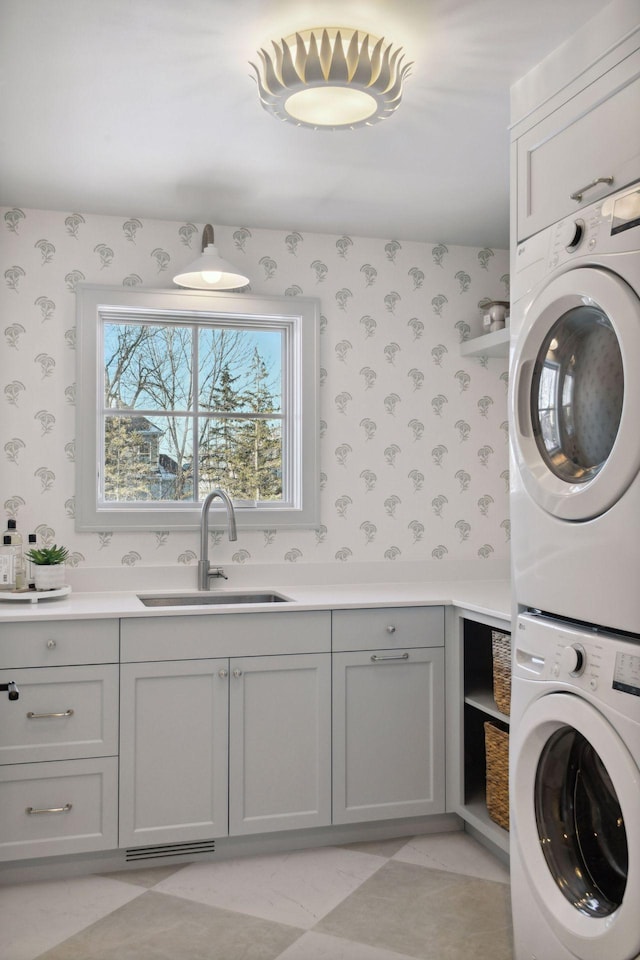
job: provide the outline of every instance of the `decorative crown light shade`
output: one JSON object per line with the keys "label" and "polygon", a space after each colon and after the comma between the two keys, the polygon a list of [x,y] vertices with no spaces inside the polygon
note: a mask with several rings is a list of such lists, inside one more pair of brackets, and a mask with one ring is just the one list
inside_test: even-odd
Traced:
{"label": "decorative crown light shade", "polygon": [[266,110],[280,120],[318,129],[348,129],[374,124],[391,116],[401,102],[404,82],[410,72],[412,63],[403,64],[402,48],[393,49],[384,40],[349,28],[322,28],[298,32],[277,42],[272,40],[273,55],[262,48],[258,51],[263,72],[254,64],[261,103]]}
{"label": "decorative crown light shade", "polygon": [[186,267],[184,271],[173,278],[175,283],[181,286],[195,289],[210,290],[228,290],[243,287],[249,283],[249,279],[230,263],[220,256],[214,242],[214,233],[212,225],[208,224],[203,229],[201,256]]}

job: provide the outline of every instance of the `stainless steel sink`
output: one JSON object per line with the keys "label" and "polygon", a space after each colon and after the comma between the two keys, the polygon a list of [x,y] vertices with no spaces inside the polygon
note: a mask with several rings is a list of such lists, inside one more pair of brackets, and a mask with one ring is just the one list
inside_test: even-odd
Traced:
{"label": "stainless steel sink", "polygon": [[137,595],[141,602],[148,607],[161,607],[215,605],[260,604],[271,603],[290,602],[290,599],[276,592],[249,591],[245,592],[206,592],[175,594],[163,594]]}

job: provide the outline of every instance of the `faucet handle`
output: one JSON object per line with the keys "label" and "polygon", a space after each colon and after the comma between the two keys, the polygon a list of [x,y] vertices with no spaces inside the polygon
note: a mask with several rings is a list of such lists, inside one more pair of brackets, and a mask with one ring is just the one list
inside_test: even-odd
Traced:
{"label": "faucet handle", "polygon": [[228,581],[228,576],[224,574],[223,568],[219,567],[210,568],[208,572],[208,578],[222,578]]}

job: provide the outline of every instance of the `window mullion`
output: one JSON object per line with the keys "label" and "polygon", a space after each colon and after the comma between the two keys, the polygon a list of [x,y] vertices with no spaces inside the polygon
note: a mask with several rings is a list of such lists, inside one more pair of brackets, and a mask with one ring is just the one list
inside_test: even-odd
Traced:
{"label": "window mullion", "polygon": [[192,443],[193,498],[196,504],[200,502],[199,490],[200,486],[199,471],[200,456],[199,451],[199,398],[200,394],[199,375],[199,325],[193,325],[192,330],[192,414],[191,419]]}

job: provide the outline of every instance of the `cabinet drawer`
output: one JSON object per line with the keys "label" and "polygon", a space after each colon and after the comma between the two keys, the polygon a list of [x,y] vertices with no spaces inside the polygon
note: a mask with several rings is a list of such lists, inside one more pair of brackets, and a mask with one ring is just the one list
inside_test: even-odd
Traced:
{"label": "cabinet drawer", "polygon": [[337,651],[389,649],[393,650],[402,647],[425,647],[442,646],[444,642],[444,609],[438,605],[428,607],[399,607],[345,610],[334,611],[332,615],[332,650]]}
{"label": "cabinet drawer", "polygon": [[0,668],[29,667],[118,662],[119,652],[119,625],[116,619],[99,620],[41,621],[36,622],[0,624]]}
{"label": "cabinet drawer", "polygon": [[15,765],[0,767],[0,861],[111,849],[117,847],[117,758],[96,759]]}
{"label": "cabinet drawer", "polygon": [[132,618],[122,620],[121,628],[122,648],[122,662],[153,661],[299,653],[330,652],[331,615],[329,611],[279,612]]}
{"label": "cabinet drawer", "polygon": [[13,702],[0,693],[0,764],[69,759],[115,755],[117,751],[118,729],[118,665],[93,666],[25,669],[0,672],[0,684],[14,679],[21,695]]}

